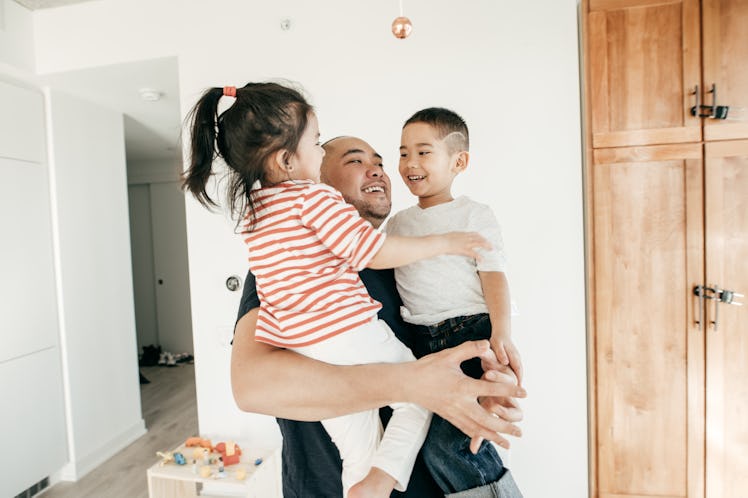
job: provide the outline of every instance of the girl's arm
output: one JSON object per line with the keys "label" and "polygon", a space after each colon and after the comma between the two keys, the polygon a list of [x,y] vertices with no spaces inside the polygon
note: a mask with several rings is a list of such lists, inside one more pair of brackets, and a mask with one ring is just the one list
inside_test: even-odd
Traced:
{"label": "girl's arm", "polygon": [[462,255],[476,259],[480,259],[479,249],[491,249],[489,242],[476,232],[451,232],[443,234],[418,237],[412,237],[388,235],[378,252],[371,259],[366,266],[375,269],[394,268],[406,265],[424,259],[445,254]]}
{"label": "girl's arm", "polygon": [[231,364],[232,389],[237,404],[241,410],[298,420],[313,421],[380,407],[395,402],[412,402],[431,410],[449,421],[469,436],[477,436],[503,444],[507,443],[498,433],[517,434],[519,429],[507,420],[495,417],[476,402],[479,397],[525,397],[524,389],[502,379],[497,382],[469,378],[460,371],[460,363],[468,358],[493,356],[487,341],[467,342],[458,347],[427,356],[417,361],[403,363],[336,366],[310,359],[292,352],[254,341],[254,333],[258,311],[256,307],[243,316],[237,324],[232,351]]}

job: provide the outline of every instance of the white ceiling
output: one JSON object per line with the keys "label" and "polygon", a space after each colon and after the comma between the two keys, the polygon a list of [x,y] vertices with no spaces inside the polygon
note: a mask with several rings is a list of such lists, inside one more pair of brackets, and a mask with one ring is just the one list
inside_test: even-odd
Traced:
{"label": "white ceiling", "polygon": [[[177,59],[172,57],[99,67],[69,72],[41,75],[41,80],[52,88],[116,111],[124,115],[126,153],[128,161],[137,161],[161,159],[181,159],[181,152],[178,144],[181,127],[180,114]],[[139,90],[144,88],[154,89],[161,93],[161,99],[155,102],[144,101],[140,97]]]}
{"label": "white ceiling", "polygon": [[[182,160],[178,142],[181,129],[177,62],[176,58],[162,58],[123,64],[105,66],[63,73],[40,75],[41,81],[53,88],[124,114],[126,155],[128,161],[171,159]],[[31,10],[61,7],[93,0],[15,0],[21,5]],[[155,89],[163,95],[158,102],[144,102],[139,95],[139,90],[144,88]]]}
{"label": "white ceiling", "polygon": [[93,0],[15,0],[16,2],[30,10],[36,10],[48,8],[51,8],[69,5],[77,3],[81,3]]}

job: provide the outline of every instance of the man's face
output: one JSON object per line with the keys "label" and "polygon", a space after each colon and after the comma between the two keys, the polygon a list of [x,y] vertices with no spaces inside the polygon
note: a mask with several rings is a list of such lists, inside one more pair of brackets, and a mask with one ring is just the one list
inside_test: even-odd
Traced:
{"label": "man's face", "polygon": [[321,181],[335,188],[342,193],[344,199],[358,210],[361,216],[371,222],[373,226],[379,227],[391,211],[391,202],[390,179],[384,171],[381,156],[367,143],[360,139],[353,137],[341,137],[332,140],[325,145],[326,153],[324,157],[321,169]]}

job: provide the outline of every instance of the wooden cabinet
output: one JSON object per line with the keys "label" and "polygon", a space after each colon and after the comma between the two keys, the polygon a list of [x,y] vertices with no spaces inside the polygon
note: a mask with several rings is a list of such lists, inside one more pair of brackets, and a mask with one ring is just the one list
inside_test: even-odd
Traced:
{"label": "wooden cabinet", "polygon": [[[733,112],[740,110],[743,118],[739,121],[706,119],[703,124],[705,141],[748,138],[748,3],[744,0],[704,0],[702,5],[703,53],[703,88],[708,90],[715,84],[717,92],[717,105],[729,105]],[[707,95],[707,104],[713,104],[713,95]]]}
{"label": "wooden cabinet", "polygon": [[702,188],[703,157],[701,144],[676,144],[593,150],[593,231],[591,235],[595,247],[594,315],[597,426],[598,484],[600,497],[691,496],[687,488],[702,486],[698,480],[703,464],[703,428],[691,421],[702,418],[703,402],[704,363],[688,360],[704,357],[704,343],[694,319],[698,311],[698,299],[690,298],[693,282],[701,282],[704,270]]}
{"label": "wooden cabinet", "polygon": [[701,140],[701,120],[691,115],[690,108],[695,105],[696,97],[694,90],[700,82],[700,51],[699,0],[660,1],[644,0],[589,0],[587,16],[588,50],[587,56],[589,93],[588,100],[591,110],[589,125],[591,129],[592,146],[597,148],[664,143],[692,142]]}
{"label": "wooden cabinet", "polygon": [[[748,497],[748,308],[717,301],[732,298],[719,290],[748,292],[748,122],[693,116],[692,107],[713,105],[716,87],[716,104],[744,112],[748,104],[748,0],[586,0],[582,7],[585,118],[589,324],[591,496],[603,498],[646,497],[731,498]],[[708,286],[707,298],[699,299],[692,291],[697,286]],[[711,108],[697,108],[698,114],[710,114]]]}
{"label": "wooden cabinet", "polygon": [[[748,306],[735,306],[707,302],[706,317],[709,324],[706,334],[706,497],[711,498],[743,498],[748,496]],[[706,283],[710,285],[739,291],[748,295],[748,200],[748,140],[732,140],[705,144],[705,171]]]}

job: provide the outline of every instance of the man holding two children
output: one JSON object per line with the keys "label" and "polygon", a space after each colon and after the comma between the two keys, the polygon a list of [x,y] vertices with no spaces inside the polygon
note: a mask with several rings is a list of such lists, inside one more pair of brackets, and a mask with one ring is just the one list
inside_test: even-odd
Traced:
{"label": "man holding two children", "polygon": [[[516,498],[522,495],[489,440],[509,446],[500,433],[521,435],[514,423],[521,419],[521,412],[513,398],[525,395],[514,379],[521,376],[521,362],[509,334],[509,303],[502,265],[478,267],[477,290],[485,296],[483,307],[473,306],[432,326],[426,321],[406,323],[399,313],[402,305],[392,270],[364,270],[359,274],[371,297],[383,304],[379,316],[417,356],[430,353],[414,363],[343,366],[329,365],[253,340],[259,302],[252,274],[248,274],[241,302],[232,353],[232,385],[240,409],[277,416],[283,436],[283,488],[285,498],[342,496],[338,450],[317,420],[386,405],[394,401],[414,402],[436,413],[433,423],[405,493],[394,491],[392,496],[423,497],[435,496]],[[410,209],[425,210],[457,201],[464,205],[465,198],[451,199],[450,182],[467,164],[467,127],[461,143],[448,124],[462,120],[449,110],[432,109],[405,124],[402,156],[428,157],[415,168],[401,159],[400,172],[412,192],[419,198],[419,206]],[[374,227],[380,227],[391,211],[390,180],[384,170],[381,156],[365,141],[352,137],[339,137],[326,143],[321,180],[337,189]],[[480,359],[493,367],[486,380],[471,380],[461,370],[477,379],[482,375]],[[505,365],[510,364],[511,369],[497,365],[493,354]],[[455,154],[454,143],[462,144]],[[469,342],[483,338],[490,342]],[[475,402],[481,396],[483,407]],[[479,438],[487,439],[479,447]]]}

